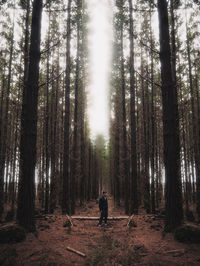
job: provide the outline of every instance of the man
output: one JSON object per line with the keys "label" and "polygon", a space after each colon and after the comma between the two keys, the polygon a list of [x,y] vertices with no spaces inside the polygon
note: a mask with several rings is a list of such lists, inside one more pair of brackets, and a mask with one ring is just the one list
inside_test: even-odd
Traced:
{"label": "man", "polygon": [[108,209],[108,205],[107,194],[104,190],[102,194],[102,195],[99,200],[99,207],[101,214],[99,221],[98,227],[99,225],[99,228],[102,224],[103,219],[104,217],[105,226],[107,226]]}

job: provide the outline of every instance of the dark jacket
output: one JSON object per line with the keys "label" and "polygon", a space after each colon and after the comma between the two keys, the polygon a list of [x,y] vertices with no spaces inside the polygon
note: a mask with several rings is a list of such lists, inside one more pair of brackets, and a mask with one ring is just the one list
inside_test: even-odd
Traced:
{"label": "dark jacket", "polygon": [[99,203],[99,207],[100,211],[107,210],[108,210],[108,202],[107,198],[106,198],[102,196],[101,198],[100,196]]}

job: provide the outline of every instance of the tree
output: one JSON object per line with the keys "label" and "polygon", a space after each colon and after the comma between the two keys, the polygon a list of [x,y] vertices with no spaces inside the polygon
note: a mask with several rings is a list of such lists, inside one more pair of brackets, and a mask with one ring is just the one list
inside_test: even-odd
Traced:
{"label": "tree", "polygon": [[6,155],[7,145],[8,135],[7,137],[8,131],[8,125],[9,107],[10,101],[11,85],[12,65],[13,60],[14,44],[14,20],[13,18],[12,29],[9,37],[10,41],[10,45],[8,69],[8,74],[7,89],[6,96],[5,115],[4,120],[2,124],[1,123],[0,141],[0,220],[1,218],[3,213],[4,207],[4,177],[5,169]]}
{"label": "tree", "polygon": [[30,59],[29,64],[28,79],[26,84],[24,88],[22,108],[21,121],[21,132],[20,155],[20,174],[19,181],[18,204],[17,217],[19,224],[29,230],[33,230],[35,227],[34,215],[35,203],[35,182],[34,178],[35,176],[36,154],[37,126],[37,118],[38,96],[38,92],[39,88],[38,84],[39,76],[40,49],[41,31],[41,22],[43,5],[42,0],[34,0],[33,4],[32,17],[31,33],[30,48]]}
{"label": "tree", "polygon": [[129,19],[130,27],[129,31],[130,47],[130,123],[131,137],[130,135],[131,141],[131,192],[130,201],[131,203],[130,208],[130,212],[133,213],[138,213],[138,201],[137,192],[138,194],[137,187],[137,161],[136,140],[136,127],[135,106],[135,80],[134,59],[134,51],[133,30],[133,14],[132,0],[129,0]]}
{"label": "tree", "polygon": [[177,99],[177,94],[176,87],[173,81],[172,75],[171,64],[171,58],[169,36],[169,32],[168,15],[167,4],[166,0],[158,0],[158,4],[159,28],[160,54],[161,69],[162,89],[163,122],[164,153],[165,172],[166,182],[165,200],[166,200],[165,206],[166,208],[166,230],[172,230],[181,224],[183,219],[182,200],[181,182],[180,175],[180,151],[179,128],[178,106]]}
{"label": "tree", "polygon": [[62,212],[65,213],[69,213],[70,211],[69,196],[69,179],[70,175],[69,170],[69,162],[70,148],[69,144],[70,138],[69,139],[70,133],[70,78],[71,66],[70,53],[71,31],[71,0],[68,0],[68,9],[67,28],[67,32],[66,53],[66,60],[65,81],[65,108],[64,129],[64,141],[63,162],[63,178],[62,183],[63,181],[62,188]]}
{"label": "tree", "polygon": [[77,41],[76,62],[75,79],[75,83],[74,88],[75,86],[74,113],[74,122],[73,143],[72,159],[71,170],[71,214],[75,214],[75,210],[76,192],[78,190],[78,186],[79,178],[82,175],[80,163],[80,104],[81,106],[80,100],[81,92],[80,71],[80,67],[81,37],[80,33],[81,31],[81,22],[80,24],[81,13],[80,11],[82,7],[82,0],[77,0]]}

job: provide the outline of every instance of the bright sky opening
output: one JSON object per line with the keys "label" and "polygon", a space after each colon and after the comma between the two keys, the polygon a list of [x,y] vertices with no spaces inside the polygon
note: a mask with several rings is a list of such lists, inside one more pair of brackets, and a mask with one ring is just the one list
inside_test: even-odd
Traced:
{"label": "bright sky opening", "polygon": [[89,122],[91,133],[91,138],[94,139],[96,135],[100,134],[104,135],[107,140],[109,136],[109,115],[108,106],[109,74],[111,63],[111,55],[112,27],[112,8],[110,0],[89,0],[88,3],[90,21],[89,22],[89,43],[90,63],[89,70],[90,76],[88,90],[89,97],[88,98],[88,110]]}

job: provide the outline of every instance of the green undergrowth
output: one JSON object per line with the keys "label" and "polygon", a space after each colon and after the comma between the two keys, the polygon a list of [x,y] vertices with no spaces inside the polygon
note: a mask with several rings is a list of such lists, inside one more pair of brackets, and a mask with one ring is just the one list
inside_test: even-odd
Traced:
{"label": "green undergrowth", "polygon": [[99,265],[97,266],[110,265],[116,265],[120,264],[121,265],[126,266],[130,265],[135,262],[139,262],[141,257],[138,253],[133,247],[129,247],[127,243],[123,241],[123,243],[116,239],[110,238],[112,237],[104,233],[104,235],[98,240],[98,244],[92,248],[91,252],[88,257],[86,265],[89,266],[94,266]]}

